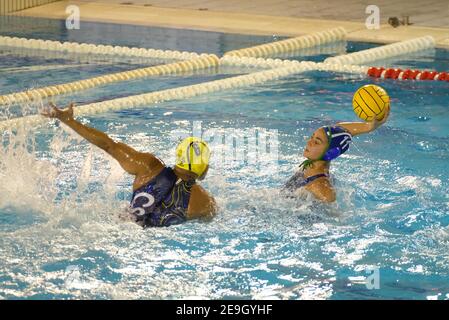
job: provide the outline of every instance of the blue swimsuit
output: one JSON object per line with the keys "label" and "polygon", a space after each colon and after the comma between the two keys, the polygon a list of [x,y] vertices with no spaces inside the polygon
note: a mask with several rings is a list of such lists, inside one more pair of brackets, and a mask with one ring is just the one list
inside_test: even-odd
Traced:
{"label": "blue swimsuit", "polygon": [[297,189],[305,186],[315,180],[321,177],[329,177],[329,175],[324,173],[311,176],[307,178],[304,178],[304,175],[302,171],[298,171],[295,175],[288,180],[283,189],[287,189],[289,191],[293,191]]}
{"label": "blue swimsuit", "polygon": [[176,176],[172,168],[165,167],[159,174],[145,185],[133,192],[132,198],[129,210],[136,223],[144,227],[157,227],[168,226],[185,222],[187,219],[187,211],[190,198],[191,187],[196,183],[193,181],[184,181]]}

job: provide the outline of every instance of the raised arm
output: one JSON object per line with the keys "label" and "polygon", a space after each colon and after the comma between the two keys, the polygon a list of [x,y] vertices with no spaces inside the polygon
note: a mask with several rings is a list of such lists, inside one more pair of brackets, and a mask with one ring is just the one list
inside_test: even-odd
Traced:
{"label": "raised arm", "polygon": [[390,109],[388,105],[386,110],[385,115],[380,121],[375,118],[372,121],[368,122],[346,122],[338,123],[337,125],[342,127],[349,131],[351,135],[355,136],[360,134],[372,132],[380,126],[385,123],[389,115]]}
{"label": "raised arm", "polygon": [[91,143],[97,146],[105,151],[118,161],[123,169],[127,172],[136,176],[142,176],[151,175],[151,173],[161,169],[163,165],[161,161],[153,155],[149,153],[142,153],[123,143],[113,141],[109,136],[102,132],[84,125],[73,118],[73,103],[65,110],[58,109],[54,104],[50,103],[51,110],[42,113],[42,115],[51,118],[56,118],[71,128],[81,136]]}

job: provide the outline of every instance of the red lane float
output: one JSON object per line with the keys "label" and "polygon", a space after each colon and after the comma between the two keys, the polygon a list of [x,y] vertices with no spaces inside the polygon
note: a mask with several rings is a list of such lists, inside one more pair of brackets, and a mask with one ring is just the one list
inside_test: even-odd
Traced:
{"label": "red lane float", "polygon": [[389,79],[406,80],[426,80],[445,81],[449,81],[449,73],[445,72],[429,71],[414,70],[406,69],[406,70],[391,68],[385,69],[387,68],[370,67],[367,72],[369,76],[377,78]]}

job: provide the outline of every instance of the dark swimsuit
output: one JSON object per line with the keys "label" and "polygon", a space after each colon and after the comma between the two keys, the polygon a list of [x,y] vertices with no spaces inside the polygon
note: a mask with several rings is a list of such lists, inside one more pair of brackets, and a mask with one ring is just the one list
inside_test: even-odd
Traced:
{"label": "dark swimsuit", "polygon": [[304,178],[304,175],[302,171],[298,171],[295,175],[288,180],[284,187],[284,189],[290,191],[294,191],[299,188],[303,187],[315,180],[322,177],[329,177],[329,175],[324,173],[311,176],[307,178]]}
{"label": "dark swimsuit", "polygon": [[129,211],[132,216],[134,221],[145,228],[148,227],[157,227],[168,226],[185,222],[187,219],[187,211],[190,198],[191,189],[195,182],[193,181],[184,181],[176,176],[172,168],[165,167],[159,174],[145,185],[133,192],[132,198]]}

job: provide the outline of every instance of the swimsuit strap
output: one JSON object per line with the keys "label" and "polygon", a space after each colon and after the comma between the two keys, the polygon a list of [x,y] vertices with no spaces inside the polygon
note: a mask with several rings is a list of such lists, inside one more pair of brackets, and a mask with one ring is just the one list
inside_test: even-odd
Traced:
{"label": "swimsuit strap", "polygon": [[324,177],[329,177],[329,174],[328,174],[323,173],[319,174],[305,178],[304,185],[306,185],[310,183],[319,178]]}

